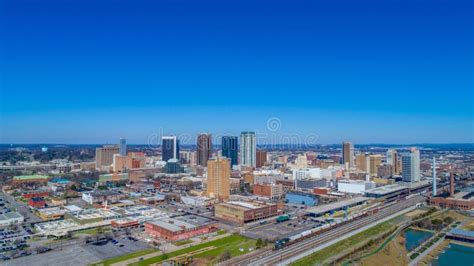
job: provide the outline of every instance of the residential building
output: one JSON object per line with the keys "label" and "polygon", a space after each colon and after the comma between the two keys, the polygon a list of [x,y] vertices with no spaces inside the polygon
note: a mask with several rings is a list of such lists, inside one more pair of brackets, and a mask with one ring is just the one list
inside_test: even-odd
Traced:
{"label": "residential building", "polygon": [[406,153],[402,155],[402,177],[404,182],[415,182],[420,181],[420,153],[418,149],[414,148],[412,148],[410,152],[411,153]]}
{"label": "residential building", "polygon": [[206,193],[208,197],[212,197],[222,201],[228,200],[230,193],[231,164],[229,159],[225,157],[218,156],[209,160],[208,159],[207,168],[207,189]]}
{"label": "residential building", "polygon": [[240,136],[240,164],[243,166],[252,167],[256,167],[256,136],[255,132],[250,132],[246,131],[248,132],[242,132]]}

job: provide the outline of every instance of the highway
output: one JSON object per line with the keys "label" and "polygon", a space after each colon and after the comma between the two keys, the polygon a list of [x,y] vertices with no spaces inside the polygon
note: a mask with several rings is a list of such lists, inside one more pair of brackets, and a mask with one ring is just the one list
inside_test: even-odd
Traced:
{"label": "highway", "polygon": [[285,264],[286,260],[304,252],[319,246],[350,233],[358,229],[383,219],[410,207],[412,207],[418,203],[425,201],[424,197],[418,196],[407,200],[401,201],[395,204],[382,209],[376,213],[333,229],[279,250],[266,249],[257,251],[246,256],[238,257],[225,262],[223,263],[226,265],[270,265]]}

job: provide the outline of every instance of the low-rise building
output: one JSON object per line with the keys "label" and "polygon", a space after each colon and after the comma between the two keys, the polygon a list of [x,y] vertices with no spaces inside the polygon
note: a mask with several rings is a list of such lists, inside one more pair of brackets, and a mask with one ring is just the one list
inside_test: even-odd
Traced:
{"label": "low-rise building", "polygon": [[46,202],[45,202],[44,198],[40,197],[35,197],[30,199],[29,198],[28,204],[30,207],[39,208],[44,208],[46,206]]}
{"label": "low-rise building", "polygon": [[149,234],[154,237],[172,241],[174,241],[191,238],[197,235],[206,234],[216,230],[216,223],[212,220],[205,217],[194,215],[186,215],[172,218],[165,218],[149,221],[145,223],[145,232]]}
{"label": "low-rise building", "polygon": [[219,204],[215,205],[215,217],[219,218],[224,220],[242,224],[253,221],[258,220],[277,215],[278,210],[276,204],[269,204],[258,202],[229,201],[229,202]]}
{"label": "low-rise building", "polygon": [[20,214],[18,212],[14,212],[10,211],[11,212],[7,212],[0,214],[0,228],[4,228],[13,225],[18,224],[22,224],[24,221],[24,217]]}
{"label": "low-rise building", "polygon": [[362,194],[367,190],[372,189],[376,187],[376,185],[374,182],[359,180],[339,180],[338,183],[338,188],[337,188],[339,192],[357,194]]}
{"label": "low-rise building", "polygon": [[281,184],[255,184],[253,187],[253,194],[257,196],[265,197],[271,199],[271,200],[280,199],[282,198],[284,194],[283,187]]}
{"label": "low-rise building", "polygon": [[307,206],[314,206],[318,205],[319,201],[319,197],[316,195],[311,193],[307,193],[298,191],[290,191],[285,194],[285,199],[286,203],[295,204],[299,204]]}
{"label": "low-rise building", "polygon": [[61,209],[58,207],[52,207],[48,208],[38,209],[38,216],[42,219],[47,221],[50,220],[55,220],[63,218],[66,212],[66,211]]}
{"label": "low-rise building", "polygon": [[97,190],[95,191],[91,191],[82,193],[82,200],[83,200],[91,205],[96,203],[100,204],[104,204],[105,202],[110,203],[118,202],[118,201],[127,197],[127,195],[115,191],[107,190]]}

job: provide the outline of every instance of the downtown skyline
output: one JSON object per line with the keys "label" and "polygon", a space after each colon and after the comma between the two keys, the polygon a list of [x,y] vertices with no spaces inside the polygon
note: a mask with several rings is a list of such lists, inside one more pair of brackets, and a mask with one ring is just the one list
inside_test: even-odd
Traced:
{"label": "downtown skyline", "polygon": [[[156,133],[194,136],[203,132],[219,135],[239,135],[243,130],[284,135],[318,135],[318,144],[339,143],[347,139],[355,143],[472,143],[474,134],[473,103],[473,34],[471,1],[425,1],[415,2],[406,0],[397,2],[363,1],[359,3],[329,3],[317,1],[298,1],[291,6],[279,1],[253,3],[249,2],[228,3],[206,1],[199,4],[168,1],[158,3],[147,1],[117,3],[112,1],[93,3],[89,1],[64,3],[60,1],[37,3],[25,1],[7,1],[0,21],[4,26],[0,91],[0,143],[43,143],[86,144],[115,143],[118,138],[125,137],[129,143],[146,144],[149,137]],[[282,122],[278,132],[269,131],[266,122],[274,116]]]}

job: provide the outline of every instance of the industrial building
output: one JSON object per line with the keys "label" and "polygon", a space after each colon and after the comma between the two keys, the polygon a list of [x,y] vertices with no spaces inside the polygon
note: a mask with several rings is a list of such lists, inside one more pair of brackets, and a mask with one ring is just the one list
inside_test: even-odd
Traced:
{"label": "industrial building", "polygon": [[318,205],[319,201],[319,196],[316,195],[311,193],[306,193],[298,191],[290,191],[285,194],[285,201],[286,203],[295,204],[299,204],[307,206],[314,206]]}
{"label": "industrial building", "polygon": [[155,220],[150,221],[145,223],[145,232],[149,234],[154,237],[163,239],[168,240],[174,241],[191,238],[197,235],[206,234],[214,231],[217,229],[216,222],[212,220],[205,217],[194,215],[185,215],[181,216],[172,218],[163,218]]}
{"label": "industrial building", "polygon": [[253,221],[258,220],[277,215],[277,204],[267,204],[259,202],[228,201],[230,202],[215,205],[215,217],[228,221],[237,223],[242,224]]}
{"label": "industrial building", "polygon": [[392,184],[390,185],[389,185],[378,187],[371,189],[365,191],[365,195],[368,197],[375,198],[383,198],[390,199],[405,195],[408,195],[410,189],[406,187],[398,184]]}
{"label": "industrial building", "polygon": [[366,181],[360,180],[339,180],[337,184],[337,188],[339,192],[357,194],[362,194],[367,190],[375,188],[376,186],[375,182]]}
{"label": "industrial building", "polygon": [[0,228],[4,228],[15,224],[20,224],[24,222],[24,217],[20,214],[18,212],[14,212],[11,211],[7,212],[0,214]]}
{"label": "industrial building", "polygon": [[308,216],[315,217],[319,217],[333,212],[342,210],[363,204],[369,200],[369,198],[365,197],[355,197],[357,198],[353,198],[336,202],[311,208],[307,209],[306,211],[306,215]]}

